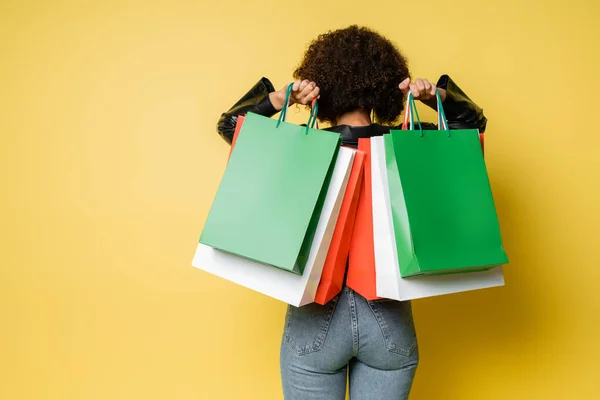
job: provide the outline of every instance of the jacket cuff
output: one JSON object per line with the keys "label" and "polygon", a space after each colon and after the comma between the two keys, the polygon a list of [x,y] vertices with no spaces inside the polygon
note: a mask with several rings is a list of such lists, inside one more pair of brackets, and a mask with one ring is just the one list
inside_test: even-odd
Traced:
{"label": "jacket cuff", "polygon": [[217,123],[217,131],[227,143],[231,143],[234,133],[236,124],[239,116],[244,115],[248,112],[253,112],[265,116],[270,117],[277,113],[269,98],[269,93],[276,91],[269,79],[263,77],[239,100],[226,112],[222,114]]}
{"label": "jacket cuff", "polygon": [[270,117],[274,115],[278,112],[273,105],[268,94],[260,101],[260,102],[248,110],[247,112],[251,112],[265,116]]}
{"label": "jacket cuff", "polygon": [[448,75],[442,75],[438,81],[437,87],[446,90],[446,97],[443,104],[450,129],[477,129],[482,133],[486,130],[487,119],[484,115],[482,109],[470,99]]}

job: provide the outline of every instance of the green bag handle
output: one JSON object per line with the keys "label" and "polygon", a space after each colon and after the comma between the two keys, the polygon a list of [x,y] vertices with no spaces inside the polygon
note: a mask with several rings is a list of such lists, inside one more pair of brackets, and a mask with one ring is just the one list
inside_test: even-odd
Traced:
{"label": "green bag handle", "polygon": [[311,106],[311,110],[309,118],[307,125],[307,134],[309,127],[315,129],[317,126],[318,103],[318,102],[315,98]]}
{"label": "green bag handle", "polygon": [[[423,137],[423,131],[420,119],[412,91],[411,93],[410,91],[407,97],[407,101],[405,121],[402,127],[403,131],[407,129],[414,130],[414,118],[416,117],[419,128],[420,133],[420,137]],[[448,137],[451,137],[451,133],[449,129],[447,121],[443,107],[441,97],[438,91],[436,89],[436,96],[438,115],[438,130],[446,130],[448,133]]]}
{"label": "green bag handle", "polygon": [[[285,122],[287,114],[287,110],[290,104],[290,99],[293,86],[293,83],[290,83],[286,91],[286,95],[283,108],[278,119],[276,127],[280,126],[281,122]],[[315,128],[317,121],[318,103],[315,99],[313,102],[309,118],[307,123],[306,130],[307,135],[310,128]]]}
{"label": "green bag handle", "polygon": [[409,122],[410,130],[415,130],[414,127],[414,119],[416,115],[416,117],[418,124],[420,133],[420,137],[423,137],[423,131],[420,119],[417,108],[415,103],[413,94],[410,91],[408,97],[408,102]]}
{"label": "green bag handle", "polygon": [[286,95],[283,107],[280,113],[276,127],[279,127],[282,121],[285,121],[287,115],[287,111],[289,107],[290,103],[290,99],[293,86],[293,83],[290,83],[286,91]]}
{"label": "green bag handle", "polygon": [[438,129],[441,130],[448,130],[449,132],[449,127],[447,121],[440,94],[438,90],[436,90],[437,107],[438,113]]}

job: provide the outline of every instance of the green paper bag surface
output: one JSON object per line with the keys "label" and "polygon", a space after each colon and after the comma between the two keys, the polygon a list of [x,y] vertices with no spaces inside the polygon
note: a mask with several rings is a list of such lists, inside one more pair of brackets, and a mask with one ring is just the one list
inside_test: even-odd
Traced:
{"label": "green paper bag surface", "polygon": [[303,272],[323,203],[341,139],[338,133],[317,130],[284,122],[278,126],[276,120],[248,112],[245,119],[201,235],[200,243],[259,262],[267,264],[299,274]]}
{"label": "green paper bag surface", "polygon": [[393,222],[401,276],[432,275],[486,270],[508,262],[501,240],[499,224],[477,130],[428,130],[424,131],[416,130],[394,130],[384,137]]}

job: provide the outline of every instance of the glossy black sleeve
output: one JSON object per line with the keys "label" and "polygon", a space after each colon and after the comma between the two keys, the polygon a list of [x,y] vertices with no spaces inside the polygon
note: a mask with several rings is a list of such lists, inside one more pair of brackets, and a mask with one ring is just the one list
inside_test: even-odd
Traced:
{"label": "glossy black sleeve", "polygon": [[265,116],[270,117],[278,112],[274,107],[269,98],[269,93],[274,92],[274,88],[271,82],[266,78],[262,78],[241,98],[227,111],[222,114],[217,123],[217,132],[227,143],[231,144],[235,129],[236,124],[239,116],[251,112]]}
{"label": "glossy black sleeve", "polygon": [[487,118],[484,116],[483,109],[470,99],[452,79],[447,75],[443,75],[437,83],[437,87],[446,90],[446,97],[443,103],[444,109],[448,123],[450,129],[478,129],[482,133],[486,130]]}

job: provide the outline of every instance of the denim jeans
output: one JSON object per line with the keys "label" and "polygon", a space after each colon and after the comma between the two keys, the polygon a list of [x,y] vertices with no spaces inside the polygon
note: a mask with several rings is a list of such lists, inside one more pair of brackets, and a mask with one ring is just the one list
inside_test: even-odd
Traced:
{"label": "denim jeans", "polygon": [[346,286],[339,295],[324,306],[312,304],[298,308],[288,306],[280,356],[280,364],[284,396],[285,400],[344,400],[348,378],[350,400],[400,400],[408,398],[418,362],[418,349],[410,302],[400,302],[388,300],[368,301]]}

